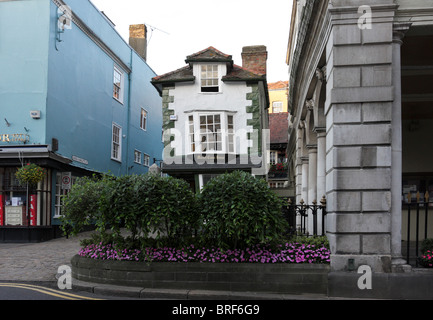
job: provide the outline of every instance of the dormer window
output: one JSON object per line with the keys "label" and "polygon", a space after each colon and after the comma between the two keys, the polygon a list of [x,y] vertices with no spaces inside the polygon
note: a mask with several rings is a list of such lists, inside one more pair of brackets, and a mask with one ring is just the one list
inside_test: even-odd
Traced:
{"label": "dormer window", "polygon": [[218,69],[218,65],[202,65],[201,68],[201,92],[219,92],[219,80]]}

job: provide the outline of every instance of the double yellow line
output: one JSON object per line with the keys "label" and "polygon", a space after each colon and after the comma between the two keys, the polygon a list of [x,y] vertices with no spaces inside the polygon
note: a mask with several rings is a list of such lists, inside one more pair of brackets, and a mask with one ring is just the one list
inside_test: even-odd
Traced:
{"label": "double yellow line", "polygon": [[27,284],[13,283],[0,283],[0,287],[17,288],[18,288],[35,291],[38,292],[51,296],[61,298],[67,300],[102,300],[100,299],[91,298],[87,297],[73,294],[66,292],[61,291],[43,287],[34,285]]}

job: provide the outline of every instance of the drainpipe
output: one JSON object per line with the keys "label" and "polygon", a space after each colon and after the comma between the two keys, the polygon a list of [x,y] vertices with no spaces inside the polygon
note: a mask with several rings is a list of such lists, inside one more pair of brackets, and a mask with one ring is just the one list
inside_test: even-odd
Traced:
{"label": "drainpipe", "polygon": [[131,48],[130,55],[130,66],[131,72],[129,73],[128,80],[128,90],[127,117],[126,126],[127,124],[126,143],[126,173],[128,176],[129,172],[129,159],[130,139],[130,127],[131,107],[131,91],[133,67],[132,65],[133,51]]}

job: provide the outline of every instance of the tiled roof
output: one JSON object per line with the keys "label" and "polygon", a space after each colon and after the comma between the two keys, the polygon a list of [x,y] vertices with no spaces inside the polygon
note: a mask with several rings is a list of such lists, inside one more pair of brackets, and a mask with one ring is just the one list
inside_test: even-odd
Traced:
{"label": "tiled roof", "polygon": [[287,113],[271,113],[273,114],[269,114],[269,120],[270,138],[270,142],[271,144],[284,143],[288,143],[288,120],[289,114]]}
{"label": "tiled roof", "polygon": [[152,80],[153,83],[174,82],[187,81],[191,81],[195,80],[195,76],[193,75],[193,71],[191,67],[189,66],[185,66],[185,67],[178,69],[162,75],[154,77]]}
{"label": "tiled roof", "polygon": [[193,74],[193,70],[191,64],[195,62],[223,62],[227,63],[227,69],[228,73],[222,77],[222,81],[266,81],[266,75],[257,74],[250,71],[233,63],[232,56],[223,53],[213,47],[209,47],[187,57],[186,61],[189,65],[162,75],[152,78],[152,83],[161,93],[163,84],[168,84],[178,82],[195,81],[196,78]]}
{"label": "tiled roof", "polygon": [[256,80],[262,81],[266,80],[266,75],[262,75],[254,73],[244,68],[237,65],[233,65],[233,68],[229,71],[227,75],[223,77],[222,78],[223,81],[237,81]]}
{"label": "tiled roof", "polygon": [[277,81],[279,82],[269,83],[268,85],[268,89],[271,90],[287,89],[288,87],[288,81]]}

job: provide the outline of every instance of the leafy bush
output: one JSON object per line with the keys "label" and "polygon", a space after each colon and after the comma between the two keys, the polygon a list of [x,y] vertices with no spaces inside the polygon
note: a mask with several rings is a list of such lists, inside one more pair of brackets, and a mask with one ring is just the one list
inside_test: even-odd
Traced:
{"label": "leafy bush", "polygon": [[126,226],[131,230],[135,227],[143,234],[153,234],[157,240],[161,240],[165,238],[169,244],[180,243],[192,237],[199,225],[197,210],[196,209],[195,196],[188,183],[182,180],[171,177],[162,177],[155,175],[146,175],[139,177],[134,187],[135,203],[126,222]]}
{"label": "leafy bush", "polygon": [[167,239],[167,243],[179,242],[192,236],[198,225],[198,216],[195,209],[195,196],[185,181],[167,177],[161,177],[154,175],[133,175],[118,177],[104,175],[101,179],[94,177],[90,178],[86,177],[78,179],[63,203],[64,212],[63,223],[63,229],[74,235],[81,231],[85,225],[95,224],[100,234],[100,241],[107,239],[106,230],[111,229],[113,238],[119,238],[122,226],[131,233],[132,242],[144,241],[151,235],[158,240]]}
{"label": "leafy bush", "polygon": [[267,244],[278,241],[287,229],[287,223],[282,214],[281,209],[282,203],[275,193],[270,190],[265,180],[257,179],[250,174],[240,171],[236,171],[218,176],[205,185],[198,200],[204,222],[202,236],[205,242],[223,248],[243,248],[254,245]]}
{"label": "leafy bush", "polygon": [[102,190],[104,187],[103,183],[95,176],[91,177],[86,177],[78,178],[67,196],[63,198],[63,206],[62,211],[63,215],[61,219],[62,223],[62,228],[65,233],[73,236],[82,231],[84,227],[94,224],[100,214],[99,202],[102,194]]}

